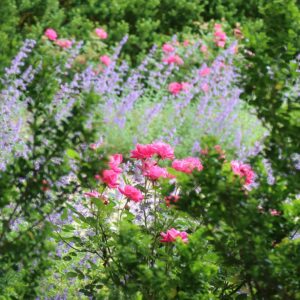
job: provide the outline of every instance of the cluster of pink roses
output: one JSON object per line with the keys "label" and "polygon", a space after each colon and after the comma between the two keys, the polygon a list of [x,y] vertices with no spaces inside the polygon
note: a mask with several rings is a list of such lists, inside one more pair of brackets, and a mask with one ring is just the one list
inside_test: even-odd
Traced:
{"label": "cluster of pink roses", "polygon": [[54,42],[57,45],[62,48],[70,48],[72,45],[72,41],[67,39],[57,39],[58,35],[56,31],[54,29],[50,28],[48,28],[45,32],[45,36],[50,40]]}
{"label": "cluster of pink roses", "polygon": [[[67,39],[57,39],[58,35],[57,32],[53,29],[52,28],[48,28],[45,32],[45,36],[51,41],[52,41],[57,45],[62,48],[64,48],[66,49],[71,47],[72,45],[72,41]],[[104,29],[100,28],[96,28],[95,31],[96,35],[101,39],[106,39],[108,36],[107,32]],[[108,66],[109,65],[111,61],[109,56],[105,55],[104,55],[100,57],[100,62],[106,66]]]}
{"label": "cluster of pink roses", "polygon": [[190,84],[186,82],[180,82],[182,83],[177,82],[173,82],[169,84],[168,88],[169,92],[173,94],[173,95],[177,95],[178,94],[182,91],[187,91],[191,88],[191,84]]}
{"label": "cluster of pink roses", "polygon": [[222,25],[220,24],[215,24],[214,28],[215,30],[214,35],[215,39],[214,40],[217,46],[223,48],[225,47],[225,45],[227,38],[226,34],[222,29]]}
{"label": "cluster of pink roses", "polygon": [[185,232],[181,232],[173,228],[164,233],[162,232],[160,233],[161,237],[162,237],[161,242],[170,243],[176,241],[176,239],[180,239],[185,243],[189,242],[188,241],[188,234]]}
{"label": "cluster of pink roses", "polygon": [[168,56],[164,58],[163,57],[163,62],[168,63],[166,64],[170,64],[183,65],[184,63],[183,59],[178,55],[176,54]]}
{"label": "cluster of pink roses", "polygon": [[253,183],[254,182],[255,174],[250,165],[237,161],[232,161],[231,163],[231,167],[234,174],[238,175],[240,177],[245,179],[245,186],[247,186]]}
{"label": "cluster of pink roses", "polygon": [[[150,159],[156,154],[158,158],[165,159],[169,159],[173,160],[175,158],[174,153],[174,149],[169,145],[162,142],[152,143],[153,144],[142,145],[138,144],[135,150],[131,151],[131,157],[134,158],[143,160],[142,165],[142,169],[143,175],[147,177],[151,180],[156,180],[161,177],[162,178],[173,178],[168,172],[166,168],[163,168],[157,165],[157,162]],[[202,171],[203,167],[199,159],[195,157],[190,157],[183,159],[179,160],[175,159],[172,163],[172,168],[178,171],[189,174],[195,170]]]}

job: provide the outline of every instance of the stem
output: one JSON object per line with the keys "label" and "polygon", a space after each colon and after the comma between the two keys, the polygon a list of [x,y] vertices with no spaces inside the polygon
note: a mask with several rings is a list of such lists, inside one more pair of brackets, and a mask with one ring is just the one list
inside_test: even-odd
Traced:
{"label": "stem", "polygon": [[119,221],[121,221],[121,218],[124,211],[129,201],[129,200],[128,198],[122,210],[121,211]]}

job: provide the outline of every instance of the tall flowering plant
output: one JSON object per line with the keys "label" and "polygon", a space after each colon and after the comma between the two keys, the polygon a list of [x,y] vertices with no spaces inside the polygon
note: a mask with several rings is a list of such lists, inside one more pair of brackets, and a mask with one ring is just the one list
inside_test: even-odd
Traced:
{"label": "tall flowering plant", "polygon": [[[162,142],[155,142],[150,144],[137,144],[130,154],[131,159],[127,160],[120,154],[111,155],[105,167],[92,177],[95,183],[89,190],[83,182],[80,192],[67,202],[65,208],[70,217],[67,222],[56,221],[53,236],[56,241],[64,244],[68,249],[59,255],[64,261],[83,252],[88,257],[83,264],[75,265],[70,273],[73,278],[81,278],[81,288],[79,294],[94,297],[140,297],[148,299],[166,299],[179,297],[208,299],[218,299],[222,297],[264,297],[268,294],[293,296],[298,283],[293,275],[284,279],[286,261],[291,259],[288,270],[294,274],[297,270],[297,255],[289,256],[297,247],[297,242],[294,238],[297,227],[297,202],[279,203],[285,196],[278,177],[279,184],[270,191],[266,176],[257,171],[261,168],[259,160],[253,161],[251,165],[237,160],[230,161],[226,153],[219,145],[211,146],[211,142],[194,157],[176,158],[172,146]],[[95,150],[89,149],[87,155],[93,155]],[[264,264],[265,260],[269,260],[272,264]],[[268,280],[262,274],[268,274]]]}

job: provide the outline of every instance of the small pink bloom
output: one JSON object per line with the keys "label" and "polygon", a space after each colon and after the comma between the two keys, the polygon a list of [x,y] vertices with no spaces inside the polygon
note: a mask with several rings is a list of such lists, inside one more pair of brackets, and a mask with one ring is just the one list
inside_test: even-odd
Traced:
{"label": "small pink bloom", "polygon": [[183,44],[186,48],[189,44],[190,43],[189,40],[185,40],[183,43]]}
{"label": "small pink bloom", "polygon": [[171,53],[175,51],[175,49],[172,45],[165,43],[162,48],[165,53]]}
{"label": "small pink bloom", "polygon": [[96,143],[93,143],[89,145],[89,148],[92,150],[96,150],[98,148]]}
{"label": "small pink bloom", "polygon": [[99,198],[100,196],[100,194],[96,191],[90,191],[92,192],[88,192],[84,193],[85,196],[91,198]]}
{"label": "small pink bloom", "polygon": [[239,28],[235,28],[234,31],[234,33],[235,37],[240,39],[243,38],[243,34],[241,30]]}
{"label": "small pink bloom", "polygon": [[148,177],[149,179],[154,181],[159,179],[160,178],[168,178],[169,175],[166,169],[158,166],[156,165],[145,168],[143,172],[144,176]]}
{"label": "small pink bloom", "polygon": [[207,46],[203,44],[200,49],[201,52],[203,53],[207,53],[208,49],[208,47]]}
{"label": "small pink bloom", "polygon": [[128,185],[127,185],[123,188],[125,189],[119,188],[119,191],[129,199],[134,201],[135,202],[140,202],[145,197],[141,194],[143,193],[138,189],[132,186]]}
{"label": "small pink bloom", "polygon": [[281,212],[275,209],[270,209],[269,211],[272,216],[277,216],[281,215]]}
{"label": "small pink bloom", "polygon": [[131,151],[131,158],[141,159],[145,159],[150,158],[154,155],[154,149],[152,144],[148,144],[144,145],[140,144],[137,144],[135,149]]}
{"label": "small pink bloom", "polygon": [[101,28],[96,28],[95,31],[97,35],[100,39],[106,39],[108,36],[107,32],[103,29]]}
{"label": "small pink bloom", "polygon": [[222,30],[222,25],[217,23],[214,25],[214,27],[215,31],[219,31]]}
{"label": "small pink bloom", "polygon": [[91,150],[95,150],[99,148],[103,145],[103,140],[102,139],[98,141],[98,142],[90,144],[89,147]]}
{"label": "small pink bloom", "polygon": [[246,164],[241,163],[243,162],[236,161],[232,161],[231,164],[232,171],[237,175],[242,178],[244,177],[245,179],[245,184],[246,186],[249,185],[254,182],[254,180],[255,174],[250,165]]}
{"label": "small pink bloom", "polygon": [[181,232],[173,228],[172,228],[165,233],[161,232],[161,238],[162,236],[161,242],[170,243],[176,241],[176,239],[180,239],[185,243],[189,242],[188,241],[188,234],[185,232]]}
{"label": "small pink bloom", "polygon": [[44,35],[45,33],[45,35],[48,39],[53,41],[57,39],[57,35],[56,31],[51,28],[49,28],[45,31]]}
{"label": "small pink bloom", "polygon": [[199,159],[194,157],[190,157],[180,160],[174,160],[171,167],[178,171],[188,174],[192,173],[194,169],[200,171],[204,168],[203,167]]}
{"label": "small pink bloom", "polygon": [[109,164],[110,170],[111,168],[114,172],[118,173],[122,173],[122,169],[118,166],[122,163],[123,159],[123,158],[122,154],[115,154],[111,156],[110,156],[109,160]]}
{"label": "small pink bloom", "polygon": [[93,177],[97,180],[101,180],[101,176],[98,174],[97,174]]}
{"label": "small pink bloom", "polygon": [[109,66],[109,65],[111,62],[110,57],[106,55],[104,55],[100,57],[100,60],[104,65]]}
{"label": "small pink bloom", "polygon": [[201,88],[206,94],[209,90],[209,85],[207,83],[203,83],[202,85],[201,83]]}
{"label": "small pink bloom", "polygon": [[168,64],[173,64],[173,63],[178,65],[182,65],[184,63],[182,59],[177,55],[172,55],[168,57],[163,59],[163,62],[166,62]]}
{"label": "small pink bloom", "polygon": [[72,45],[72,41],[64,39],[60,39],[62,40],[56,40],[55,44],[61,47],[61,48],[65,48],[66,49],[71,47]]}
{"label": "small pink bloom", "polygon": [[152,146],[154,150],[154,153],[158,155],[160,158],[165,159],[174,159],[174,149],[168,144],[161,142],[155,142],[157,143],[153,143]]}
{"label": "small pink bloom", "polygon": [[105,183],[108,187],[113,188],[117,188],[118,184],[117,182],[118,178],[118,173],[112,170],[104,170],[101,178],[103,183]]}
{"label": "small pink bloom", "polygon": [[180,93],[181,89],[182,89],[182,85],[180,83],[176,82],[173,82],[169,84],[168,88],[169,92],[173,94],[174,95],[178,95],[176,94]]}
{"label": "small pink bloom", "polygon": [[191,89],[192,85],[190,83],[186,82],[181,82],[181,87],[183,91],[189,91]]}
{"label": "small pink bloom", "polygon": [[214,33],[215,38],[215,42],[218,47],[222,47],[222,49],[225,45],[227,38],[225,31],[224,33],[221,28],[216,28],[215,26],[216,31]]}
{"label": "small pink bloom", "polygon": [[225,47],[225,41],[217,41],[216,44],[218,47],[223,48]]}
{"label": "small pink bloom", "polygon": [[199,75],[203,77],[209,75],[210,73],[210,68],[209,67],[205,67],[201,69],[199,73]]}
{"label": "small pink bloom", "polygon": [[225,32],[221,31],[216,31],[214,34],[215,37],[219,40],[226,41],[227,37]]}

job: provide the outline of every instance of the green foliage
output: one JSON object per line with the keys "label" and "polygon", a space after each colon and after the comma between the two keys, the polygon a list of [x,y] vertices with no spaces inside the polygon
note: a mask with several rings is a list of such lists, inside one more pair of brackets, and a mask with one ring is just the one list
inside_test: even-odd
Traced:
{"label": "green foliage", "polygon": [[[102,163],[98,163],[88,169],[84,163],[84,155],[79,154],[82,150],[79,145],[93,141],[95,137],[95,130],[86,128],[85,124],[94,105],[96,99],[93,94],[82,93],[73,106],[68,117],[58,123],[55,113],[49,113],[49,106],[58,90],[56,77],[52,76],[55,71],[56,63],[49,58],[26,91],[25,90],[19,100],[24,101],[26,97],[30,97],[26,113],[31,116],[26,124],[30,137],[25,141],[28,148],[28,156],[15,156],[0,173],[0,202],[1,214],[0,237],[0,289],[15,297],[14,293],[25,299],[29,299],[35,296],[35,288],[40,277],[51,264],[48,253],[54,250],[48,239],[52,231],[52,226],[48,216],[61,212],[63,204],[69,196],[78,189],[78,183],[86,177],[92,177],[95,168],[101,169]],[[80,160],[80,176],[67,183],[58,184],[65,176],[69,176],[74,164],[74,160]],[[85,104],[83,109],[81,103],[82,98]],[[9,280],[10,276],[17,279]],[[18,274],[14,273],[19,270]]]}
{"label": "green foliage", "polygon": [[[295,197],[292,191],[285,188],[285,179],[277,177],[276,186],[270,188],[261,176],[259,186],[250,192],[241,187],[240,178],[232,173],[230,165],[221,158],[219,153],[209,149],[209,155],[203,156],[204,171],[199,173],[195,172],[193,180],[182,183],[180,197],[180,201],[176,204],[179,209],[188,212],[196,218],[202,220],[204,235],[222,262],[223,270],[229,284],[235,291],[235,286],[242,291],[247,286],[248,292],[252,298],[265,299],[280,299],[285,298],[298,299],[299,282],[295,279],[299,270],[299,265],[296,261],[299,257],[299,239],[293,240],[294,232],[298,228],[295,222],[299,218],[283,213],[283,202],[287,202],[289,197]],[[225,298],[232,294],[226,290],[222,282],[218,288],[218,292]],[[298,201],[293,201],[285,206],[290,211],[297,211]],[[270,214],[271,208],[280,211],[280,215],[275,216]]]}

